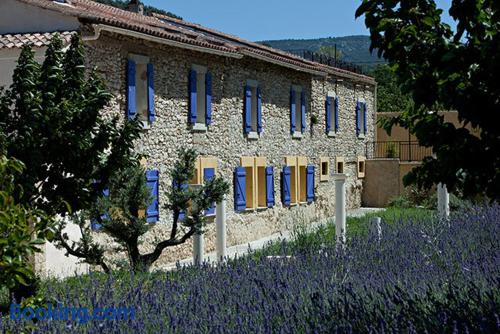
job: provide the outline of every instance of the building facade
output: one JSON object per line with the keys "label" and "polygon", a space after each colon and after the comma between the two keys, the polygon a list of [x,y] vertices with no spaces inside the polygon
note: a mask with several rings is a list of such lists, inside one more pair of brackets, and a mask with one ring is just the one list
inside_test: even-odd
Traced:
{"label": "building facade", "polygon": [[[107,84],[114,98],[103,112],[111,116],[118,115],[125,121],[132,117],[140,117],[143,122],[143,133],[136,147],[139,152],[145,155],[148,181],[155,199],[146,212],[149,222],[154,225],[143,244],[145,249],[151,247],[154,240],[169,234],[172,218],[170,212],[164,208],[167,192],[172,183],[169,173],[181,147],[196,149],[200,156],[193,184],[200,184],[218,174],[233,185],[227,200],[228,246],[249,242],[291,228],[295,225],[332,217],[334,213],[334,173],[347,173],[347,206],[352,209],[360,206],[364,174],[366,142],[375,140],[375,100],[376,84],[372,78],[301,59],[286,53],[179,20],[161,16],[150,17],[120,10],[85,0],[48,1],[40,0],[6,0],[26,17],[47,15],[46,32],[82,33],[89,67],[95,67]],[[189,243],[167,250],[158,262],[158,267],[190,256],[192,247]],[[0,42],[17,34],[19,40],[33,33],[33,28],[0,25]],[[215,225],[208,224],[205,236],[205,253],[215,249]],[[67,26],[51,28],[49,15],[54,15],[58,23],[67,22]],[[0,48],[0,62],[2,51],[8,49],[5,45]]]}

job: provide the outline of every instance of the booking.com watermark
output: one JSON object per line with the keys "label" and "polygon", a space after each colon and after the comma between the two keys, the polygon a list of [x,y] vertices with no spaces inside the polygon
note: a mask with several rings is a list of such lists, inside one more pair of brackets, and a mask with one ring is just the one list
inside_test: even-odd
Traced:
{"label": "booking.com watermark", "polygon": [[59,321],[73,321],[81,323],[85,323],[89,321],[120,321],[135,320],[135,308],[125,307],[96,307],[91,310],[85,307],[66,307],[61,304],[53,305],[48,303],[47,307],[27,307],[23,308],[18,304],[13,303],[10,307],[10,319],[15,321],[30,320],[46,321],[50,320]]}

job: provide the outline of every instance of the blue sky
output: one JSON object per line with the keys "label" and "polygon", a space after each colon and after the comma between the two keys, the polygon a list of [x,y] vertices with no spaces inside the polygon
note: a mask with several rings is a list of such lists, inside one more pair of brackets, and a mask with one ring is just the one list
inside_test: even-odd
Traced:
{"label": "blue sky", "polygon": [[[334,37],[363,34],[369,35],[362,18],[355,20],[354,12],[362,0],[224,0],[143,0],[144,3],[175,13],[188,21],[198,23],[208,27],[239,36],[253,41],[291,38],[306,39],[304,38]],[[442,0],[437,0],[438,5],[444,9],[448,8],[450,1]],[[446,14],[445,21],[452,22]]]}

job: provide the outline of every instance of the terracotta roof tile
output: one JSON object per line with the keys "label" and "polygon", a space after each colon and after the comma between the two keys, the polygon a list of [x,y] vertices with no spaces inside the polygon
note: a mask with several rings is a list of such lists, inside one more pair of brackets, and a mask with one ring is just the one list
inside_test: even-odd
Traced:
{"label": "terracotta roof tile", "polygon": [[107,25],[142,33],[161,38],[203,48],[212,49],[232,54],[244,54],[273,62],[277,62],[302,69],[319,73],[327,73],[350,77],[371,84],[375,83],[373,78],[344,70],[331,67],[314,62],[259,44],[192,23],[162,15],[145,16],[88,0],[66,0],[63,4],[49,0],[18,0],[38,7],[56,11],[79,18],[84,23],[95,23]]}
{"label": "terracotta roof tile", "polygon": [[48,46],[53,37],[57,34],[62,38],[64,42],[69,43],[71,39],[71,36],[76,32],[67,31],[62,32],[42,33],[9,34],[0,35],[0,49],[20,48],[26,44],[30,44],[36,47]]}

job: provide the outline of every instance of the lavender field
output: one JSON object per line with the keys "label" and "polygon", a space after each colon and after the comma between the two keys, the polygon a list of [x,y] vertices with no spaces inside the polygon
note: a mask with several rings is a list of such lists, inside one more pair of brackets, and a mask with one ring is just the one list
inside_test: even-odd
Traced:
{"label": "lavender field", "polygon": [[117,272],[112,278],[97,274],[58,282],[48,282],[45,290],[46,302],[93,308],[97,305],[108,305],[134,307],[136,311],[135,319],[124,321],[89,321],[85,322],[63,321],[19,322],[4,317],[0,326],[0,332],[64,333],[69,332],[98,333],[362,333],[491,333],[500,331],[500,205],[485,207],[478,207],[457,213],[448,223],[429,218],[401,220],[391,224],[384,224],[382,240],[369,233],[360,233],[351,237],[347,246],[339,251],[331,242],[299,251],[291,244],[281,243],[280,252],[294,256],[281,259],[251,256],[217,267],[183,268],[171,273],[154,273],[147,276],[132,276]]}

